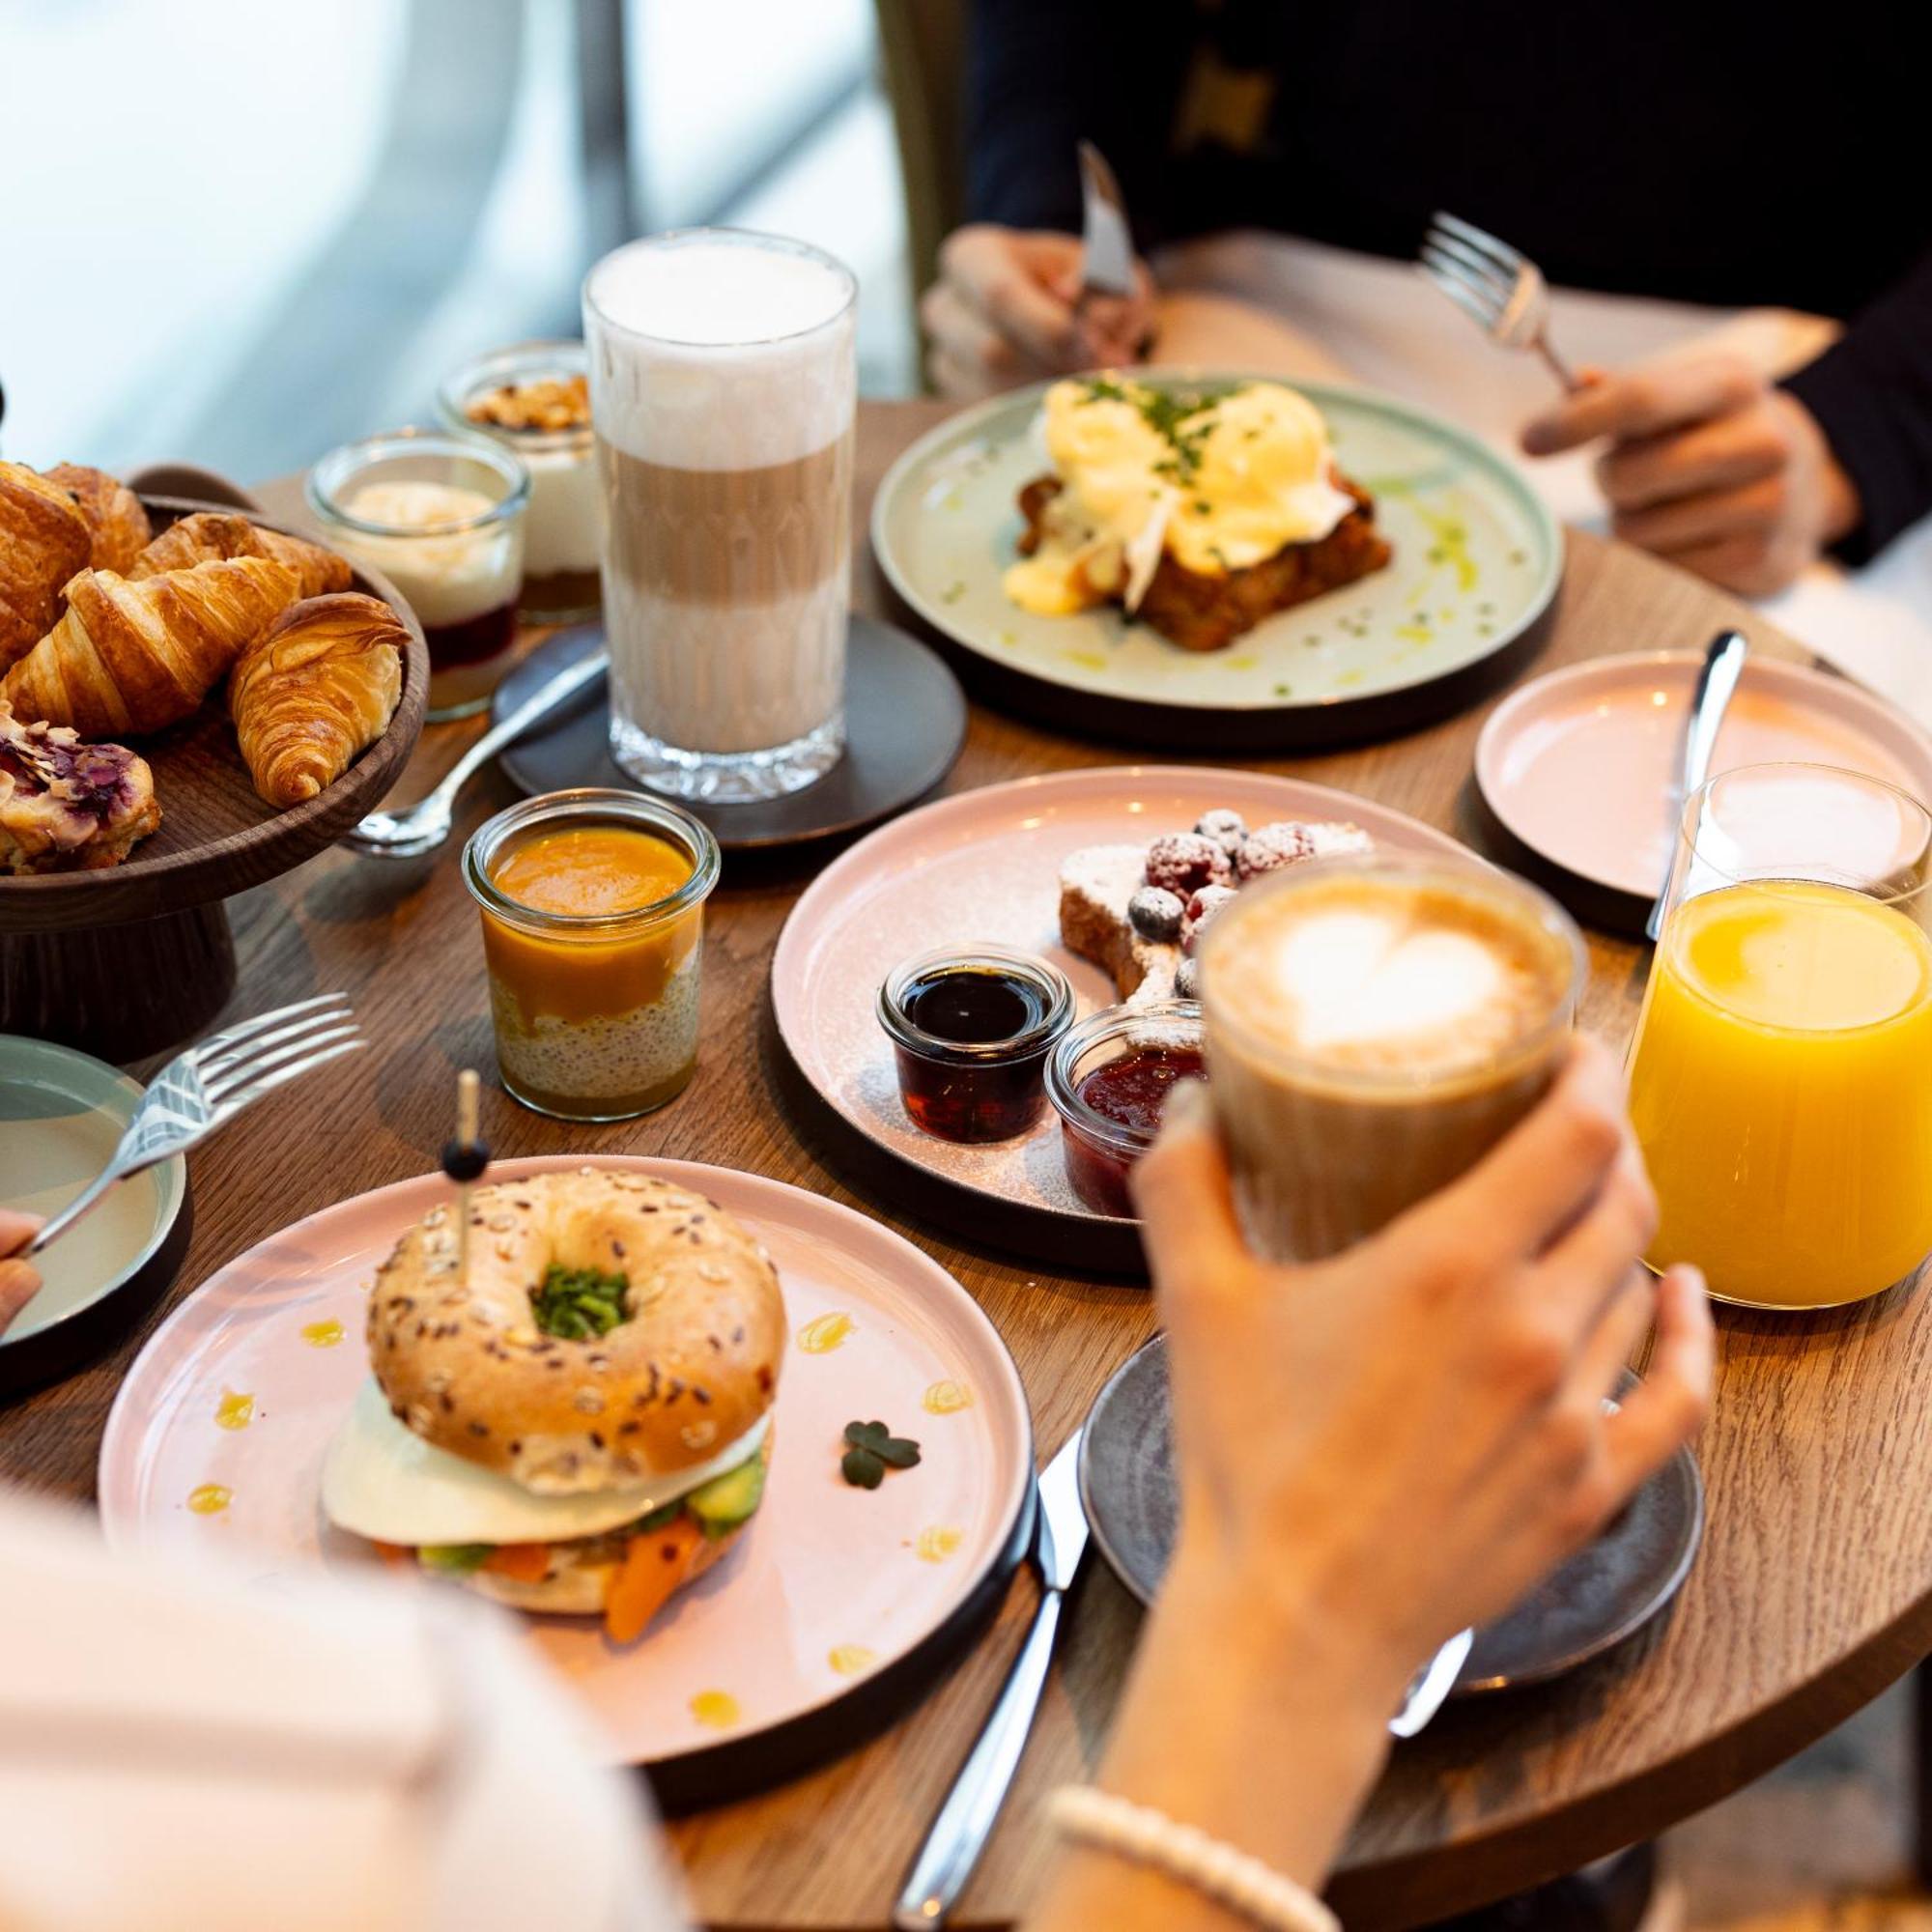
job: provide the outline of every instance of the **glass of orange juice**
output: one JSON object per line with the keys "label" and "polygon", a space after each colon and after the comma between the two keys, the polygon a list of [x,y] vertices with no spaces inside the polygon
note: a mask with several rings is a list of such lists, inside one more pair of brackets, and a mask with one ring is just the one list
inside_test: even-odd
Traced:
{"label": "glass of orange juice", "polygon": [[1701,1265],[1717,1297],[1759,1308],[1821,1308],[1867,1297],[1910,1276],[1932,1248],[1932,941],[1927,938],[1932,813],[1905,792],[1861,774],[1817,765],[1771,764],[1739,768],[1713,780],[1687,800],[1662,927],[1633,1050],[1630,1109],[1660,1199],[1661,1224],[1647,1260],[1658,1269],[1684,1261]]}
{"label": "glass of orange juice", "polygon": [[669,803],[616,789],[581,788],[533,797],[494,816],[469,839],[462,861],[466,883],[479,905],[499,1067],[505,1089],[527,1107],[570,1121],[598,1122],[632,1118],[667,1103],[691,1081],[696,1059],[703,905],[720,873],[717,839],[697,818]]}

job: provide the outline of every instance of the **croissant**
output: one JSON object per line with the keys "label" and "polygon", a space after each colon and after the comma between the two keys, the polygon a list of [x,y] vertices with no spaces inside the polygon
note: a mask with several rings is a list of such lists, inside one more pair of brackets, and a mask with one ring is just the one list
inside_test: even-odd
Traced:
{"label": "croissant", "polygon": [[44,472],[46,479],[69,492],[90,526],[91,539],[90,568],[126,573],[152,537],[152,528],[147,512],[132,490],[107,473],[89,467],[64,464]]}
{"label": "croissant", "polygon": [[354,758],[384,732],[399,699],[408,633],[389,606],[370,596],[352,592],[310,598],[290,607],[243,654],[233,674],[229,699],[242,753],[262,800],[285,809],[316,795],[340,777]]}
{"label": "croissant", "polygon": [[213,561],[132,582],[111,572],[84,571],[67,585],[67,613],[0,681],[0,694],[23,720],[71,725],[87,739],[152,733],[189,715],[251,641],[294,600],[294,575],[280,563],[259,558]]}
{"label": "croissant", "polygon": [[87,519],[68,492],[24,466],[0,461],[0,673],[29,652],[60,616],[62,586],[88,564],[91,539]]}
{"label": "croissant", "polygon": [[210,560],[265,556],[295,571],[301,599],[348,589],[353,579],[348,561],[321,546],[255,526],[245,515],[199,511],[185,518],[147,544],[127,573],[131,580],[139,580]]}

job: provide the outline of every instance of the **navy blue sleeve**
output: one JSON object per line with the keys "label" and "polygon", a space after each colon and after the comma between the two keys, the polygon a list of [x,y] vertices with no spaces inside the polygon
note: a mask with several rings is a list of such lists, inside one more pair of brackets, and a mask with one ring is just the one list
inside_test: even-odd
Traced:
{"label": "navy blue sleeve", "polygon": [[1122,33],[1123,11],[1101,0],[974,0],[969,30],[964,114],[967,218],[1077,234],[1082,222],[1076,145],[1082,137],[1095,141],[1120,179],[1142,247],[1157,233],[1162,167],[1179,84],[1192,36],[1180,36],[1167,48],[1152,21]]}
{"label": "navy blue sleeve", "polygon": [[1858,492],[1862,505],[1862,523],[1835,552],[1848,562],[1862,563],[1932,508],[1932,255],[1926,256],[1904,279],[1856,316],[1839,341],[1783,384],[1813,414]]}

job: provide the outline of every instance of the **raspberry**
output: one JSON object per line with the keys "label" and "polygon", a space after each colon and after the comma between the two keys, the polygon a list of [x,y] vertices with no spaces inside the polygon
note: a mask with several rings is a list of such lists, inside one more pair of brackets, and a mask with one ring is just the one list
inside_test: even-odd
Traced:
{"label": "raspberry", "polygon": [[1170,942],[1176,939],[1179,931],[1184,911],[1183,900],[1174,893],[1155,886],[1142,886],[1131,895],[1127,910],[1128,920],[1135,932],[1145,939],[1153,942]]}
{"label": "raspberry", "polygon": [[1277,821],[1258,828],[1242,841],[1237,856],[1237,867],[1240,877],[1245,880],[1293,865],[1314,855],[1314,842],[1305,827],[1291,821]]}
{"label": "raspberry", "polygon": [[1174,983],[1175,995],[1179,998],[1189,1000],[1199,1000],[1199,961],[1193,955],[1185,955],[1178,962]]}
{"label": "raspberry", "polygon": [[1233,871],[1228,853],[1212,839],[1196,833],[1177,833],[1154,839],[1149,847],[1145,867],[1145,883],[1167,891],[1183,899],[1205,885],[1225,883]]}
{"label": "raspberry", "polygon": [[1217,885],[1208,885],[1196,892],[1188,901],[1180,929],[1183,950],[1191,954],[1201,931],[1219,911],[1237,895],[1233,888]]}
{"label": "raspberry", "polygon": [[1216,809],[1204,813],[1195,828],[1196,833],[1218,843],[1230,859],[1235,859],[1246,836],[1245,822],[1238,812],[1226,809]]}

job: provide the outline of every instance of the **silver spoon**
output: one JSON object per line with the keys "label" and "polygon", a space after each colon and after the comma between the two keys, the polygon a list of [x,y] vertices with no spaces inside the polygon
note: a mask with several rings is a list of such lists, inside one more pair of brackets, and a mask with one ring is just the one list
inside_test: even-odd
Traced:
{"label": "silver spoon", "polygon": [[433,851],[447,838],[452,828],[454,804],[462,787],[478,767],[559,709],[608,670],[608,651],[599,649],[551,677],[537,691],[471,745],[441,781],[419,802],[396,811],[379,810],[368,815],[347,834],[343,841],[360,853],[388,858],[416,858]]}
{"label": "silver spoon", "polygon": [[[1708,647],[1693,695],[1686,735],[1679,806],[1705,781],[1725,711],[1735,691],[1749,649],[1744,635],[1732,630],[1718,634]],[[1654,945],[1661,936],[1673,865],[1666,862],[1665,875],[1645,924],[1646,936]]]}

